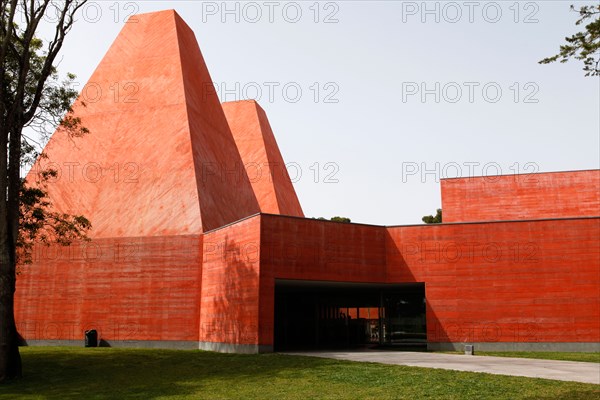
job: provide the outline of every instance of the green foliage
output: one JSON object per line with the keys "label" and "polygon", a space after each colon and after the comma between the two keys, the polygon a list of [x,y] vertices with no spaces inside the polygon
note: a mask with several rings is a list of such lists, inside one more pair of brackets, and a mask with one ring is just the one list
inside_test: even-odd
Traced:
{"label": "green foliage", "polygon": [[351,221],[351,219],[346,217],[335,216],[330,219],[330,220],[335,222],[350,223]]}
{"label": "green foliage", "polygon": [[576,25],[580,25],[591,19],[593,21],[585,26],[585,30],[565,38],[567,44],[561,45],[559,53],[553,56],[545,58],[538,63],[542,64],[546,64],[554,62],[560,59],[561,64],[572,58],[583,61],[584,66],[585,76],[600,76],[600,71],[599,67],[600,59],[600,5],[594,5],[582,6],[577,11],[572,4],[570,10],[578,12],[580,18],[576,21]]}
{"label": "green foliage", "polygon": [[32,249],[35,243],[47,245],[54,243],[66,246],[77,240],[90,241],[86,233],[92,228],[89,220],[83,216],[66,214],[54,211],[48,198],[47,191],[48,179],[57,177],[57,170],[43,170],[37,174],[38,180],[35,186],[31,187],[23,180],[20,192],[20,205],[19,216],[20,226],[17,244],[17,261],[20,265],[32,263]]}
{"label": "green foliage", "polygon": [[[350,223],[351,221],[351,219],[346,217],[335,216],[331,218],[330,217],[329,221],[339,222],[346,223]],[[322,220],[327,221],[327,219],[323,217],[318,217],[317,220]]]}
{"label": "green foliage", "polygon": [[442,222],[442,209],[438,209],[436,210],[436,214],[435,216],[431,215],[425,216],[422,217],[422,221],[427,224],[443,223]]}

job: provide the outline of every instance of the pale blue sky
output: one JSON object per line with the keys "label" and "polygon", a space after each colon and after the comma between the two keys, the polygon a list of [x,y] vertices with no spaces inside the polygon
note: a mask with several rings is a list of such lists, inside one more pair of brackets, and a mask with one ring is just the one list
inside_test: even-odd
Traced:
{"label": "pale blue sky", "polygon": [[[599,168],[600,145],[599,141],[600,79],[583,76],[580,63],[538,65],[537,60],[555,54],[566,36],[576,32],[576,15],[568,10],[573,1],[425,2],[377,1],[295,2],[226,2],[231,13],[225,13],[223,2],[173,1],[103,1],[90,3],[65,44],[60,70],[76,73],[83,86],[122,27],[125,16],[132,11],[143,12],[174,8],[195,32],[213,79],[220,87],[223,102],[257,96],[257,88],[263,91],[259,102],[268,115],[284,159],[293,165],[294,185],[307,217],[343,215],[357,222],[386,225],[419,223],[422,215],[434,213],[441,203],[438,177],[524,172]],[[269,84],[273,87],[273,97],[269,98]],[[298,87],[303,95],[295,99]],[[430,91],[421,98],[423,88]]]}

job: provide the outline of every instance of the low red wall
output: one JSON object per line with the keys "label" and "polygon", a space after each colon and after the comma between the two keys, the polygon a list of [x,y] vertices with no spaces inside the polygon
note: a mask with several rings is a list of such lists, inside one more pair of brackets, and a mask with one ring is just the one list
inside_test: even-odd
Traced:
{"label": "low red wall", "polygon": [[495,176],[448,179],[441,180],[443,222],[501,221],[512,220],[556,218],[567,218],[587,216],[600,216],[600,170]]}
{"label": "low red wall", "polygon": [[34,264],[22,266],[22,271],[17,280],[16,303],[15,309],[17,325],[20,333],[26,340],[83,340],[83,332],[87,329],[97,329],[100,337],[108,342],[145,340],[158,341],[198,341],[202,236],[159,237],[110,239],[97,239],[90,242],[78,243],[68,247],[38,245],[34,251]]}
{"label": "low red wall", "polygon": [[387,258],[390,281],[426,282],[428,341],[436,342],[600,342],[600,218],[546,221],[528,221],[507,223],[439,225],[388,228]]}
{"label": "low red wall", "polygon": [[436,342],[599,342],[600,328],[600,218],[593,218],[476,224],[459,224],[395,227],[389,228],[262,215],[261,236],[260,338],[265,345],[273,342],[273,300],[275,278],[355,282],[385,282],[389,283],[426,282],[428,341]]}
{"label": "low red wall", "polygon": [[84,329],[95,328],[106,341],[178,341],[257,346],[273,345],[275,279],[394,283],[426,282],[428,342],[600,342],[600,218],[587,218],[510,222],[381,227],[269,215],[258,215],[200,236],[189,236],[97,240],[68,247],[37,247],[33,265],[25,266],[18,279],[16,313],[20,333],[28,340],[40,339],[83,340]]}

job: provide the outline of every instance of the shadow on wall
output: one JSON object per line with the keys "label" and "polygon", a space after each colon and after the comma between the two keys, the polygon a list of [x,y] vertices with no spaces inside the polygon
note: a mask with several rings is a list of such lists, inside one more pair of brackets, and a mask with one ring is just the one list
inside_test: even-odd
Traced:
{"label": "shadow on wall", "polygon": [[[457,270],[457,262],[442,262],[439,258],[438,242],[427,237],[414,236],[410,237],[397,230],[391,234],[388,230],[387,252],[389,265],[394,265],[393,270],[388,270],[388,280],[396,282],[425,282],[427,343],[434,346],[438,343],[459,343],[457,350],[462,351],[460,343],[467,344],[475,342],[499,342],[507,339],[507,329],[493,321],[483,318],[472,318],[460,311],[465,305],[461,291],[460,282],[456,282]],[[529,327],[520,327],[524,329]]]}
{"label": "shadow on wall", "polygon": [[[388,234],[387,250],[388,264],[395,268],[388,270],[388,280],[396,282],[425,282],[427,340],[429,344],[444,343],[455,343],[459,347],[455,350],[463,351],[462,345],[475,342],[494,343],[510,342],[519,343],[540,342],[540,329],[538,325],[523,317],[518,307],[511,308],[504,305],[499,295],[503,295],[502,290],[519,290],[518,284],[513,286],[513,281],[505,281],[501,291],[494,280],[477,278],[487,267],[489,271],[511,268],[512,264],[504,259],[490,260],[480,257],[474,243],[466,243],[463,249],[470,249],[470,253],[465,252],[453,257],[444,252],[445,246],[456,245],[453,241],[444,241],[443,236],[437,239],[433,236],[419,236],[420,234],[405,234],[399,229]],[[499,241],[497,247],[507,258],[510,253],[511,248]],[[426,229],[438,229],[436,226]],[[476,270],[476,274],[468,272]],[[505,318],[501,322],[499,316]]]}
{"label": "shadow on wall", "polygon": [[400,237],[395,238],[390,231],[386,229],[386,258],[388,266],[387,273],[387,282],[412,283],[425,282],[426,316],[426,329],[427,335],[426,337],[427,343],[444,341],[447,336],[446,332],[442,330],[442,326],[431,306],[431,302],[428,298],[430,285],[422,279],[420,279],[414,275],[405,256],[404,252],[411,249],[404,248],[398,243],[403,243],[403,238],[400,232],[394,234]]}
{"label": "shadow on wall", "polygon": [[246,344],[253,345],[258,343],[259,271],[259,250],[257,244],[251,242],[239,243],[232,240],[226,235],[222,243],[218,247],[220,265],[206,265],[203,274],[203,303],[201,309],[201,323],[200,341],[234,344]]}

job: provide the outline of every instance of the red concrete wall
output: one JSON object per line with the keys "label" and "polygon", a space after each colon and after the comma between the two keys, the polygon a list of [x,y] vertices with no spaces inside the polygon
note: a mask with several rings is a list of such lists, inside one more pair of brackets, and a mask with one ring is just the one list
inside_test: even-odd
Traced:
{"label": "red concrete wall", "polygon": [[266,274],[267,269],[275,278],[290,279],[303,279],[340,280],[352,282],[385,282],[385,228],[368,225],[338,223],[313,219],[289,218],[272,215],[262,215],[261,240],[261,259],[262,273]]}
{"label": "red concrete wall", "polygon": [[109,342],[146,340],[159,341],[198,341],[202,236],[176,236],[169,237],[99,239],[66,247],[56,246],[49,247],[39,246],[34,249],[34,264],[20,267],[22,271],[17,280],[16,303],[15,309],[17,325],[20,333],[26,340],[40,339],[82,340],[85,329],[97,329],[102,339]]}
{"label": "red concrete wall", "polygon": [[260,216],[256,216],[208,233],[204,235],[204,251],[201,298],[199,342],[226,343],[239,345],[258,345],[259,301],[260,246]]}
{"label": "red concrete wall", "polygon": [[600,218],[496,223],[392,227],[388,228],[263,215],[261,231],[260,344],[272,344],[273,336],[274,283],[276,278],[355,282],[385,282],[389,283],[426,282],[428,341],[434,342],[599,342],[600,336]]}
{"label": "red concrete wall", "polygon": [[600,218],[392,227],[357,225],[271,215],[258,215],[208,233],[203,236],[118,239],[96,239],[91,244],[60,248],[37,248],[33,265],[25,267],[18,280],[16,312],[20,331],[26,339],[81,339],[84,329],[97,328],[106,341],[134,340],[193,341],[250,345],[273,345],[274,279],[290,279],[396,283],[426,282],[428,341],[434,342],[597,342],[600,338]]}
{"label": "red concrete wall", "polygon": [[600,170],[512,175],[447,179],[441,180],[443,222],[460,222],[563,218],[600,215]]}
{"label": "red concrete wall", "polygon": [[599,342],[600,336],[600,218],[499,223],[388,227],[387,249],[388,281],[393,282],[426,282],[428,341],[436,342]]}
{"label": "red concrete wall", "polygon": [[357,282],[386,282],[385,247],[385,229],[381,227],[355,224],[348,224],[317,220],[285,217],[270,215],[262,215],[261,238],[260,308],[260,344],[273,344],[274,320],[274,287],[276,278],[285,279],[322,280]]}

